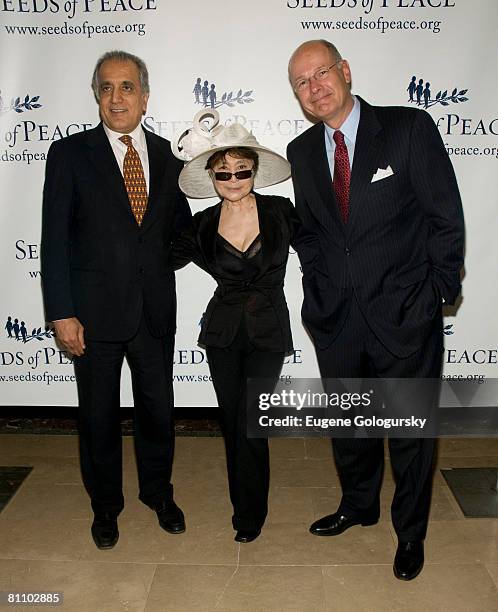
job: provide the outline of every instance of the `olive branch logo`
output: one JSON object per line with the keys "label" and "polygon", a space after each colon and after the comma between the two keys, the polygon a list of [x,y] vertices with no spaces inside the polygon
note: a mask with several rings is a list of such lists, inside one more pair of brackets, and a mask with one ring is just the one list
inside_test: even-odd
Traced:
{"label": "olive branch logo", "polygon": [[16,98],[12,98],[9,104],[4,104],[0,90],[0,114],[4,114],[13,110],[17,113],[22,113],[26,111],[29,111],[43,107],[39,101],[40,97],[39,95],[32,97],[28,94],[22,100],[21,96]]}
{"label": "olive branch logo", "polygon": [[225,93],[222,96],[221,101],[215,103],[215,107],[225,104],[230,107],[235,106],[235,103],[241,104],[254,102],[254,100],[251,96],[254,90],[249,90],[244,93],[240,88],[236,96],[233,96],[233,92]]}
{"label": "olive branch logo", "polygon": [[22,98],[18,97],[16,99],[11,101],[11,106],[14,111],[18,113],[22,113],[26,110],[28,111],[39,108],[43,105],[38,103],[40,96],[34,96],[31,100],[29,94],[25,96],[23,103],[20,99]]}
{"label": "olive branch logo", "polygon": [[30,336],[28,336],[27,341],[34,339],[41,341],[48,338],[49,339],[55,337],[55,335],[54,331],[50,329],[44,329],[43,331],[41,327],[37,328],[39,329],[34,328]]}
{"label": "olive branch logo", "polygon": [[469,89],[465,89],[458,91],[458,88],[454,88],[451,94],[449,96],[447,90],[443,92],[439,91],[434,100],[430,100],[427,106],[431,106],[438,103],[444,106],[448,106],[450,102],[457,103],[461,102],[465,102],[469,99],[465,95]]}
{"label": "olive branch logo", "polygon": [[453,328],[453,324],[449,324],[444,326],[443,331],[444,335],[448,335],[447,336],[455,334],[454,333]]}

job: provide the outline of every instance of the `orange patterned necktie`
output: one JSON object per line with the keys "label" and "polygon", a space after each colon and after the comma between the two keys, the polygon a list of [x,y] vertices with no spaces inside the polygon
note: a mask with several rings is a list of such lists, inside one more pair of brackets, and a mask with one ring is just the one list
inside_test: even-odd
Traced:
{"label": "orange patterned necktie", "polygon": [[119,138],[128,148],[124,159],[123,170],[124,181],[130,204],[133,213],[139,226],[141,225],[147,205],[148,197],[146,183],[142,165],[137,151],[133,146],[131,136],[125,135]]}

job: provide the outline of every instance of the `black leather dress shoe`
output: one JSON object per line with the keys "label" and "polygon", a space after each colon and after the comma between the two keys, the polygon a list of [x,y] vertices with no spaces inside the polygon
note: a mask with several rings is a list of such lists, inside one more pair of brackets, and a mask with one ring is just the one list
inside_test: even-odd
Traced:
{"label": "black leather dress shoe", "polygon": [[184,515],[181,509],[173,502],[169,502],[155,508],[161,528],[172,534],[179,534],[185,532],[186,529]]}
{"label": "black leather dress shoe", "polygon": [[96,546],[100,549],[110,549],[114,547],[118,540],[119,534],[117,522],[117,517],[107,514],[95,515],[95,517],[91,529],[92,536]]}
{"label": "black leather dress shoe", "polygon": [[422,541],[413,541],[411,542],[399,542],[393,566],[394,575],[399,579],[408,581],[414,579],[422,570],[424,563],[424,547]]}
{"label": "black leather dress shoe", "polygon": [[244,543],[248,543],[255,540],[260,534],[262,530],[258,529],[259,530],[238,530],[234,538],[236,542]]}
{"label": "black leather dress shoe", "polygon": [[369,526],[377,523],[378,519],[372,519],[368,518],[362,519],[350,518],[338,512],[323,517],[312,524],[309,531],[314,535],[325,536],[333,536],[341,534],[349,528],[360,523],[363,526]]}

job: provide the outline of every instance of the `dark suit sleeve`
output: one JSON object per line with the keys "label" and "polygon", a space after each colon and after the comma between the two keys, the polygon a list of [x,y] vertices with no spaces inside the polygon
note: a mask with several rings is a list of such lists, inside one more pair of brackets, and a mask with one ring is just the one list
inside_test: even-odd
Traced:
{"label": "dark suit sleeve", "polygon": [[64,149],[63,141],[59,141],[51,145],[47,157],[43,195],[41,254],[41,270],[46,320],[51,321],[75,316],[71,291],[70,272],[70,254],[71,224],[73,201],[73,183],[71,163],[69,154]]}
{"label": "dark suit sleeve", "polygon": [[[192,219],[192,213],[187,199],[178,187],[175,203],[175,209],[173,225],[173,237],[178,236],[179,234],[190,226]],[[176,176],[178,177],[183,166],[182,161],[173,158],[177,171]]]}
{"label": "dark suit sleeve", "polygon": [[297,252],[301,262],[311,255],[311,259],[306,260],[308,270],[310,271],[314,264],[314,258],[318,250],[318,239],[315,233],[306,228],[302,222],[292,202],[287,198],[282,198],[283,213],[290,229],[290,243],[293,249]]}
{"label": "dark suit sleeve", "polygon": [[199,255],[196,239],[196,232],[193,223],[174,238],[170,254],[170,266],[175,270],[180,269],[192,261],[195,261]]}
{"label": "dark suit sleeve", "polygon": [[294,227],[298,228],[294,239],[291,244],[298,254],[301,264],[303,275],[308,279],[313,277],[315,263],[318,257],[319,247],[319,242],[318,237],[314,231],[315,223],[300,187],[299,183],[295,175],[294,168],[295,160],[290,146],[287,147],[287,157],[291,165],[292,177],[295,199],[295,208],[293,213],[297,220]]}
{"label": "dark suit sleeve", "polygon": [[170,266],[175,270],[181,269],[189,263],[193,262],[201,268],[209,273],[208,268],[198,241],[199,222],[201,218],[202,211],[190,219],[189,225],[179,234],[175,238],[172,244],[170,256]]}
{"label": "dark suit sleeve", "polygon": [[409,168],[412,185],[418,200],[422,205],[430,226],[430,230],[427,248],[433,271],[434,281],[441,295],[447,304],[453,304],[460,291],[460,271],[463,265],[464,237],[464,221],[461,201],[453,168],[438,130],[431,117],[424,111],[418,111],[415,117],[410,142],[410,153]]}

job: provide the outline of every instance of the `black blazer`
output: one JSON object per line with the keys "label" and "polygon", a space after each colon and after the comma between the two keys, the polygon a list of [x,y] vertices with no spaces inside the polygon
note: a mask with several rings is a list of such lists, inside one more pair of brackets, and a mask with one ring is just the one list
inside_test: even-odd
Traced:
{"label": "black blazer", "polygon": [[[291,164],[297,210],[305,226],[316,234],[318,240],[307,249],[303,259],[305,296],[302,316],[319,348],[328,347],[340,330],[349,310],[353,292],[368,323],[386,347],[398,357],[406,357],[419,349],[434,327],[434,320],[440,313],[442,298],[451,305],[460,292],[460,271],[463,264],[464,228],[462,207],[454,172],[438,131],[430,115],[424,111],[402,107],[373,107],[360,99],[361,112],[355,147],[350,188],[350,217],[346,225],[341,221],[333,193],[332,180],[326,156],[323,123],[316,124],[289,144],[287,151]],[[371,183],[377,169],[392,167],[393,175]]]}
{"label": "black blazer", "polygon": [[43,218],[41,256],[43,290],[47,321],[76,316],[84,326],[86,338],[107,341],[124,341],[134,336],[144,312],[151,332],[157,336],[174,333],[176,305],[174,275],[167,263],[173,234],[189,224],[191,216],[187,201],[177,186],[178,175],[183,165],[172,155],[169,142],[144,129],[148,151],[150,180],[148,205],[142,224],[138,226],[131,210],[122,175],[104,129],[102,123],[94,129],[75,134],[52,144],[47,159],[43,201]]}
{"label": "black blazer", "polygon": [[285,272],[290,243],[296,249],[307,240],[291,201],[283,197],[255,194],[262,242],[262,266],[256,277],[250,281],[239,279],[228,280],[217,264],[215,252],[221,207],[221,202],[194,215],[191,227],[174,242],[172,253],[172,266],[177,269],[193,261],[215,279],[218,286],[203,316],[199,341],[201,345],[223,348],[231,345],[244,315],[249,337],[254,346],[261,350],[291,352],[293,347],[288,312],[283,289]]}

